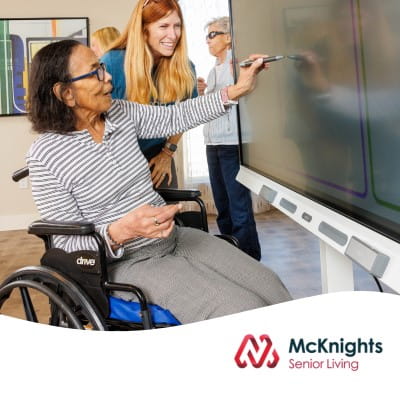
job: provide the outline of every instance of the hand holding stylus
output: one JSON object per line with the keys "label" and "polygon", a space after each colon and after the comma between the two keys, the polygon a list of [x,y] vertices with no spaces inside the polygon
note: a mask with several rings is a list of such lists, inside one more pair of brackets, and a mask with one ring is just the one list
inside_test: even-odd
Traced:
{"label": "hand holding stylus", "polygon": [[[273,56],[263,57],[263,63],[265,64],[270,62],[279,61],[285,58],[285,56],[281,55],[277,55]],[[241,67],[246,67],[251,66],[254,62],[255,60],[248,59],[243,61],[238,65]]]}
{"label": "hand holding stylus", "polygon": [[236,100],[241,97],[251,92],[255,87],[257,74],[261,71],[269,68],[269,64],[264,62],[264,61],[268,56],[264,54],[254,54],[250,56],[245,60],[251,63],[244,68],[241,68],[238,79],[236,84],[228,87],[228,96],[230,100]]}

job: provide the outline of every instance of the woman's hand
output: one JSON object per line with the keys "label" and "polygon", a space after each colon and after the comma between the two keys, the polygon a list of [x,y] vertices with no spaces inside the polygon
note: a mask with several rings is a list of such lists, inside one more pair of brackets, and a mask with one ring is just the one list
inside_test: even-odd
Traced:
{"label": "woman's hand", "polygon": [[197,86],[198,94],[200,95],[204,95],[207,87],[207,83],[206,83],[204,78],[200,77],[198,78],[197,79]]}
{"label": "woman's hand", "polygon": [[109,225],[109,233],[113,240],[118,243],[123,243],[139,237],[152,238],[167,238],[171,233],[175,225],[174,218],[175,214],[181,210],[182,206],[181,204],[168,205],[157,207],[146,204],[133,210],[120,219]]}
{"label": "woman's hand", "polygon": [[230,100],[236,100],[241,97],[251,92],[255,88],[256,82],[256,76],[261,70],[270,68],[268,63],[264,64],[262,58],[268,55],[255,54],[249,56],[248,59],[256,61],[248,67],[241,67],[239,76],[236,84],[228,87],[228,96]]}
{"label": "woman's hand", "polygon": [[151,170],[151,177],[154,187],[158,188],[164,180],[167,175],[168,177],[168,186],[171,184],[172,180],[171,166],[172,162],[172,155],[167,154],[165,151],[161,151],[159,154],[152,158],[149,162],[149,168],[153,170]]}

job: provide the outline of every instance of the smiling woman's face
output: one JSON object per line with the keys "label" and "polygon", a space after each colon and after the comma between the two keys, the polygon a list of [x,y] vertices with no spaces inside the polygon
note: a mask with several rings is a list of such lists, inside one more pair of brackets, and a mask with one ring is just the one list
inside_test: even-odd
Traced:
{"label": "smiling woman's face", "polygon": [[181,36],[182,22],[176,10],[155,22],[151,23],[146,27],[147,35],[147,43],[149,46],[156,63],[161,57],[171,57],[173,54]]}

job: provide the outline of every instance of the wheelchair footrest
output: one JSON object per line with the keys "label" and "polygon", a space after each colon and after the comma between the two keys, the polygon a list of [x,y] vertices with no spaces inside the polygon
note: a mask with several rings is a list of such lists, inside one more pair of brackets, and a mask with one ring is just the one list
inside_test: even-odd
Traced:
{"label": "wheelchair footrest", "polygon": [[[127,301],[122,299],[111,296],[109,296],[109,301],[110,311],[109,318],[125,321],[136,323],[141,323],[142,321],[140,306],[138,302]],[[148,306],[150,310],[152,318],[153,323],[156,324],[181,325],[181,324],[173,315],[170,311],[161,307],[157,305],[149,304]]]}

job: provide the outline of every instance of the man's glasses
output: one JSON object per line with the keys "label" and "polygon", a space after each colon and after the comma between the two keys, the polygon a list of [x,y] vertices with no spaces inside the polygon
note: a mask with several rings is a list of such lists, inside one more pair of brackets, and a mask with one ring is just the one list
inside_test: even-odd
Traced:
{"label": "man's glasses", "polygon": [[206,40],[208,39],[210,40],[214,38],[219,35],[226,34],[226,32],[218,31],[213,31],[209,32],[206,36]]}
{"label": "man's glasses", "polygon": [[69,83],[73,82],[90,77],[94,75],[96,75],[98,80],[100,81],[104,81],[106,69],[106,67],[104,63],[100,63],[99,67],[95,70],[85,74],[72,78],[67,81]]}

